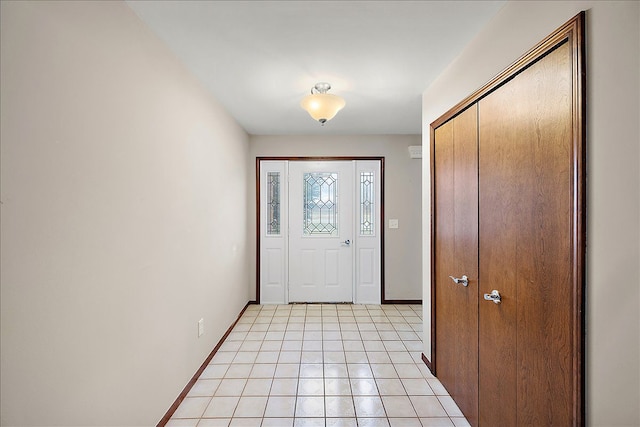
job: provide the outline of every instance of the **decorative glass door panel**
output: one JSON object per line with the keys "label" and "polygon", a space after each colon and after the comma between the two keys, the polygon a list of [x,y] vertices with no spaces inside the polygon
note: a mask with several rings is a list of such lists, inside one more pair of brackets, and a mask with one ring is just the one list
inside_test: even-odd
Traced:
{"label": "decorative glass door panel", "polygon": [[310,173],[304,173],[303,182],[303,235],[333,235],[337,233],[338,229],[338,174],[329,172],[314,172]]}
{"label": "decorative glass door panel", "polygon": [[375,217],[375,201],[376,197],[375,186],[375,173],[369,170],[360,172],[360,235],[365,236],[374,235]]}
{"label": "decorative glass door panel", "polygon": [[279,235],[281,223],[280,210],[281,205],[280,198],[280,172],[267,172],[267,235]]}

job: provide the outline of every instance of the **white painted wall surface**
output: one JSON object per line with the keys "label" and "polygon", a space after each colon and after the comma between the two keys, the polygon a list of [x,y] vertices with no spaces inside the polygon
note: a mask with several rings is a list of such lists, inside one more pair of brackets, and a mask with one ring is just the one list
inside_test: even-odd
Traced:
{"label": "white painted wall surface", "polygon": [[[251,136],[250,140],[249,157],[250,179],[248,223],[250,241],[249,246],[251,252],[256,247],[255,236],[255,157],[282,156],[385,156],[385,162],[385,244],[385,263],[386,299],[422,299],[421,230],[421,163],[419,159],[410,159],[407,146],[420,145],[421,140],[419,135],[382,135],[278,136],[269,136]],[[251,260],[251,275],[250,296],[255,299],[255,255]],[[399,219],[399,229],[388,229],[389,218]]]}
{"label": "white painted wall surface", "polygon": [[[1,2],[1,284],[1,426],[63,425],[68,426],[151,426],[158,422],[248,300],[246,229],[247,156],[248,136],[123,2],[12,2]],[[197,339],[197,321],[204,317],[206,334]]]}
{"label": "white painted wall surface", "polygon": [[[640,257],[640,125],[640,3],[607,1],[514,1],[508,3],[423,94],[423,152],[427,154],[430,143],[429,126],[431,122],[504,69],[546,36],[582,10],[587,10],[587,172],[587,216],[586,355],[586,409],[588,426],[640,426]],[[425,354],[430,355],[430,234],[429,157],[425,155],[423,162],[423,253]]]}

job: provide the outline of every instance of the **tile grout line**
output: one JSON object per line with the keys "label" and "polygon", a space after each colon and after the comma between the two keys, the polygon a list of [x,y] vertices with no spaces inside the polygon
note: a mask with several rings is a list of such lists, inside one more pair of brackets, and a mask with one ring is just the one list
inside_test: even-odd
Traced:
{"label": "tile grout line", "polygon": [[[416,311],[414,307],[410,307],[412,311],[399,311],[395,306],[390,310],[379,309],[368,307],[356,311],[351,308],[346,314],[344,310],[327,310],[325,305],[319,305],[313,310],[306,310],[300,327],[292,328],[291,331],[301,331],[301,337],[299,350],[300,360],[295,364],[299,366],[294,399],[294,414],[292,422],[297,418],[305,417],[296,417],[297,401],[300,392],[301,366],[304,362],[303,353],[318,353],[321,357],[322,375],[320,379],[322,383],[324,417],[320,417],[326,421],[329,417],[327,409],[327,396],[326,382],[334,377],[327,377],[326,365],[329,365],[325,357],[329,352],[334,352],[338,347],[327,349],[328,342],[337,341],[336,335],[331,333],[338,331],[339,335],[340,348],[337,352],[343,356],[347,371],[346,376],[350,400],[354,408],[354,419],[356,423],[360,424],[355,408],[354,392],[350,381],[360,377],[351,377],[346,356],[348,352],[344,344],[349,341],[344,339],[343,332],[358,332],[357,336],[361,345],[363,353],[371,374],[371,383],[375,386],[376,396],[380,400],[384,413],[384,417],[373,417],[390,420],[389,414],[383,399],[387,397],[398,397],[393,394],[382,394],[378,385],[379,380],[388,379],[397,379],[404,393],[409,400],[415,413],[411,418],[421,419],[417,413],[414,403],[411,399],[406,384],[402,381],[401,374],[398,370],[399,366],[391,358],[390,352],[394,350],[399,353],[406,354],[410,361],[405,365],[417,367],[417,363],[414,356],[414,346],[409,346],[409,342],[419,342],[420,340],[411,339],[411,335],[401,335],[400,332],[405,331],[413,333],[415,337],[419,331],[416,327],[417,322],[413,318],[420,318],[420,313]],[[277,307],[267,313],[262,312],[262,306],[258,311],[254,310],[248,317],[253,319],[249,325],[249,331],[243,336],[239,346],[230,346],[230,352],[235,353],[222,376],[221,381],[226,378],[228,372],[242,346],[246,342],[259,340],[258,353],[272,352],[276,345],[264,346],[267,342],[278,341],[278,355],[273,372],[269,374],[271,382],[265,396],[266,400],[261,419],[264,420],[269,401],[276,377],[276,370],[281,361],[282,353],[284,349],[285,337],[295,313],[290,308],[284,317]],[[381,347],[368,349],[364,344],[368,341],[379,341],[383,350],[395,375],[394,377],[386,378],[384,374],[378,378],[371,367],[377,363],[372,363],[371,354]],[[443,416],[453,423],[453,418],[459,419],[462,417],[452,417],[445,409],[440,397],[447,397],[443,393],[437,394],[433,390],[429,390],[434,394],[426,394],[435,397],[439,405],[447,414]],[[267,339],[267,335],[275,324],[283,324],[282,337]],[[264,360],[259,360],[262,355],[258,354],[251,364],[251,372],[256,365],[270,362],[270,358],[264,355]],[[250,372],[238,398],[238,402],[244,397],[250,380],[255,379]],[[420,377],[428,388],[432,388],[429,378],[423,370],[420,370]],[[309,350],[305,350],[305,342],[316,341],[316,337],[320,344],[319,350],[313,346],[308,346]],[[398,342],[403,351],[390,345],[385,345],[386,342]],[[410,329],[404,327],[398,328],[400,318]],[[317,356],[310,355],[308,362],[315,363]],[[236,405],[231,420],[235,418],[243,419],[247,417],[234,417],[238,405]],[[344,330],[344,324],[352,324],[355,325]],[[268,325],[253,329],[253,325],[262,325],[266,323]],[[221,383],[219,383],[212,392],[214,396]],[[262,332],[264,333],[248,335],[252,328],[253,332]],[[343,391],[336,391],[337,396],[344,396]],[[363,337],[363,332],[367,332],[368,339]],[[353,359],[353,363],[362,359],[358,358]],[[360,319],[356,319],[356,314],[360,314]],[[341,321],[342,317],[347,317],[346,321]],[[364,323],[371,325],[363,328]],[[339,372],[335,379],[340,379]],[[213,396],[202,396],[207,397],[213,400]],[[270,319],[266,322],[267,314]],[[311,311],[316,316],[311,316]],[[278,331],[278,327],[272,331]],[[377,336],[370,333],[375,332]],[[367,316],[362,316],[365,312]],[[332,325],[334,320],[336,324]]]}

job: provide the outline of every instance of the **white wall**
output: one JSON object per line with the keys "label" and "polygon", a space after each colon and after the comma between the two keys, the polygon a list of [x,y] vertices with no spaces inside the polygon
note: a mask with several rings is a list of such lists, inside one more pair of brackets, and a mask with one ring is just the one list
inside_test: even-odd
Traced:
{"label": "white wall", "polygon": [[[250,182],[252,186],[249,192],[249,234],[251,239],[250,247],[255,249],[255,157],[276,156],[385,156],[385,215],[386,219],[385,240],[385,299],[422,299],[421,231],[421,161],[409,158],[408,146],[421,144],[420,135],[366,135],[316,136],[250,136],[249,167],[252,168]],[[255,299],[255,255],[251,265],[251,295]],[[388,229],[388,222],[390,218],[399,219],[399,229]]]}
{"label": "white wall", "polygon": [[[423,94],[423,146],[429,147],[429,124],[451,107],[484,84],[550,33],[582,10],[587,10],[587,176],[587,231],[586,340],[587,422],[594,426],[635,426],[640,425],[640,263],[640,133],[639,127],[640,111],[640,15],[638,2],[540,1],[514,1],[507,3],[495,17]],[[425,354],[430,356],[430,239],[429,214],[424,214],[423,260],[425,327]],[[423,210],[430,213],[429,180],[429,157],[423,158]]]}
{"label": "white wall", "polygon": [[[1,1],[1,346],[1,421],[4,425],[154,425],[158,422],[248,300],[248,285],[245,216],[246,209],[248,136],[122,2],[15,2]],[[197,320],[204,317],[206,334],[197,339]]]}

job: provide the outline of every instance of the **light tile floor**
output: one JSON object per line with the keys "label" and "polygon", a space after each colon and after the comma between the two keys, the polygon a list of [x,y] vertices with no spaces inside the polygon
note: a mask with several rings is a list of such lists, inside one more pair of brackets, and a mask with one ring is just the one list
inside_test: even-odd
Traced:
{"label": "light tile floor", "polygon": [[311,426],[334,427],[358,427],[469,426],[468,422],[437,379],[431,374],[422,361],[422,305],[297,304],[293,305],[250,305],[168,423],[167,427],[304,427]]}

